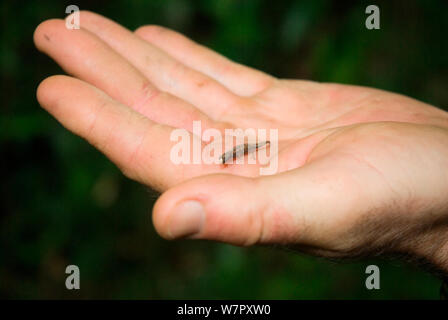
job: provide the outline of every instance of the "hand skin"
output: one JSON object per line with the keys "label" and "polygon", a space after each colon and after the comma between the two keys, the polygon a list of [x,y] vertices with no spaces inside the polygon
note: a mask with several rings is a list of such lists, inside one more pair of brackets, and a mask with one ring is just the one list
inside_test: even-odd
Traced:
{"label": "hand skin", "polygon": [[[233,62],[173,31],[157,26],[144,26],[133,32],[95,13],[82,11],[80,20],[81,30],[67,30],[64,20],[47,20],[37,27],[34,38],[37,48],[55,60],[71,77],[59,75],[47,78],[37,87],[38,102],[69,130],[86,139],[119,167],[125,175],[163,193],[154,206],[153,221],[158,234],[167,239],[184,238],[217,240],[237,245],[280,244],[325,257],[347,257],[383,253],[388,254],[399,253],[422,259],[438,269],[448,272],[448,113],[429,105],[401,95],[364,87],[296,80],[282,80]],[[193,120],[201,120],[204,128],[277,128],[279,132],[278,174],[260,177],[258,165],[175,165],[169,159],[171,143],[168,136],[175,127],[191,130]]]}

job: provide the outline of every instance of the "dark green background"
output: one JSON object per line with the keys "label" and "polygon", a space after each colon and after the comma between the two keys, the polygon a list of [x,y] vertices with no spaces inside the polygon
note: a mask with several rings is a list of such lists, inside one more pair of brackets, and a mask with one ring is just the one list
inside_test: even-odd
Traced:
{"label": "dark green background", "polygon": [[[237,61],[263,70],[277,76],[366,85],[402,93],[441,107],[448,107],[447,54],[448,6],[446,1],[288,1],[175,0],[169,1],[95,1],[93,6],[87,1],[53,2],[1,1],[1,101],[0,136],[1,164],[0,223],[0,298],[254,298],[309,299],[332,298],[438,298],[439,279],[411,266],[394,261],[376,260],[342,264],[270,248],[241,248],[201,241],[164,241],[156,234],[150,220],[151,207],[157,195],[144,187],[126,179],[108,160],[87,143],[67,131],[37,105],[34,92],[39,82],[49,75],[62,72],[55,63],[35,49],[32,42],[33,29],[44,19],[65,17],[65,7],[70,4],[101,13],[132,29],[144,24],[160,24],[177,30]],[[366,265],[376,263],[381,267],[381,290],[367,291],[364,286]],[[381,31],[365,29],[365,9],[368,4],[378,4],[381,11]],[[77,264],[81,271],[81,291],[65,290],[65,266]]]}

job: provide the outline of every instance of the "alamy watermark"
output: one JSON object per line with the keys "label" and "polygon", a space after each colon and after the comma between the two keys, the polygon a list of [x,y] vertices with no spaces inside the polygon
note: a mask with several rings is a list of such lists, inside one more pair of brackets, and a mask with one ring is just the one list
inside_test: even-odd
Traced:
{"label": "alamy watermark", "polygon": [[71,30],[76,29],[80,29],[80,11],[78,6],[74,5],[69,5],[68,7],[67,5],[65,12],[68,14],[70,14],[65,21],[66,27],[66,28]]}
{"label": "alamy watermark", "polygon": [[65,285],[68,290],[75,290],[73,289],[79,290],[80,288],[80,270],[78,266],[74,265],[70,265],[66,267],[65,273],[70,275],[66,277]]}
{"label": "alamy watermark", "polygon": [[370,15],[366,18],[365,25],[368,30],[376,29],[380,29],[380,10],[378,6],[374,5],[370,5],[366,7],[365,13]]}
{"label": "alamy watermark", "polygon": [[374,265],[370,265],[366,267],[365,273],[370,275],[365,279],[365,285],[368,290],[370,290],[374,289],[379,290],[380,288],[380,270],[378,266]]}
{"label": "alamy watermark", "polygon": [[175,164],[220,164],[224,165],[245,164],[245,157],[247,154],[247,164],[260,164],[259,171],[260,175],[271,175],[276,173],[278,169],[278,129],[269,129],[269,134],[267,129],[224,129],[224,137],[222,131],[212,128],[208,128],[202,132],[201,121],[193,121],[193,138],[190,132],[185,129],[176,129],[171,132],[170,140],[177,143],[171,148],[170,155],[170,160]]}

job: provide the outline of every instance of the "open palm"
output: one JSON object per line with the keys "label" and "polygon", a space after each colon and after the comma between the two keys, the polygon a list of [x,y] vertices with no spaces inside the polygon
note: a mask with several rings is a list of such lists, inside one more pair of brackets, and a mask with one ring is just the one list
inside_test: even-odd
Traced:
{"label": "open palm", "polygon": [[[67,30],[64,20],[48,20],[36,29],[35,42],[38,48],[49,55],[74,77],[56,76],[45,79],[38,89],[38,101],[67,128],[86,139],[109,157],[128,177],[164,192],[154,208],[154,223],[160,234],[168,238],[187,236],[218,240],[236,244],[277,243],[296,246],[304,250],[325,255],[355,255],[381,250],[426,253],[418,251],[415,236],[420,235],[432,241],[428,227],[436,221],[447,221],[446,194],[439,190],[448,190],[448,115],[439,109],[403,96],[369,88],[293,80],[281,80],[233,62],[171,30],[156,26],[146,26],[132,32],[105,18],[90,12],[81,12],[81,30]],[[192,131],[193,120],[200,120],[204,129],[215,128],[221,131],[227,128],[279,129],[278,174],[259,177],[259,165],[176,165],[170,161],[170,134],[175,127]],[[439,237],[441,248],[447,240]]]}

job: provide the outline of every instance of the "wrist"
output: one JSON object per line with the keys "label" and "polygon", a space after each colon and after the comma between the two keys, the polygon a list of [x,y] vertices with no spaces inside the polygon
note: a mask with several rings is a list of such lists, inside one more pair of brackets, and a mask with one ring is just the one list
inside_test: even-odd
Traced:
{"label": "wrist", "polygon": [[447,281],[448,279],[448,231],[446,227],[441,228],[434,224],[433,229],[421,236],[414,239],[412,247],[409,252],[429,268],[433,272]]}

